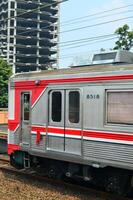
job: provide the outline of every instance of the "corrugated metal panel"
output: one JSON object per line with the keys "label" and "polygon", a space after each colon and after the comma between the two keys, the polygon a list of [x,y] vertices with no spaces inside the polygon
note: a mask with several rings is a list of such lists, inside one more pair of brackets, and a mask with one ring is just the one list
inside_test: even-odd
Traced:
{"label": "corrugated metal panel", "polygon": [[84,141],[83,144],[83,153],[84,157],[90,158],[88,157],[94,158],[106,160],[111,160],[112,162],[115,161],[120,162],[133,163],[133,147],[132,145],[114,144],[102,142],[88,141]]}

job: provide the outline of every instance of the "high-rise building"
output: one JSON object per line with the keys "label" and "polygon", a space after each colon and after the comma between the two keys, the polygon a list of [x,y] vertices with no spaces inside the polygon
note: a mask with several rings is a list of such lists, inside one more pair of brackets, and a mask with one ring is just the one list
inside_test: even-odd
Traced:
{"label": "high-rise building", "polygon": [[25,71],[23,72],[31,71],[47,69],[49,67],[56,67],[58,62],[58,47],[59,15],[59,5],[58,0],[0,0],[0,56],[7,60],[13,67],[13,72],[20,72]]}

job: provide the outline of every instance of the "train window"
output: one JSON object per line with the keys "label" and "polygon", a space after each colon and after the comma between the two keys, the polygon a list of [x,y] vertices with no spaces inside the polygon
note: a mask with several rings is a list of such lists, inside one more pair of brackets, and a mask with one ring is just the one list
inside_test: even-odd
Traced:
{"label": "train window", "polygon": [[61,122],[61,114],[62,100],[62,96],[61,92],[53,92],[52,95],[52,120],[55,122]]}
{"label": "train window", "polygon": [[78,91],[72,91],[70,92],[69,93],[69,121],[72,123],[79,123],[79,118],[80,104],[80,95]]}
{"label": "train window", "polygon": [[122,124],[133,124],[133,91],[123,91],[113,92],[109,91],[111,92],[107,92],[107,123]]}
{"label": "train window", "polygon": [[29,121],[30,113],[30,94],[28,93],[24,93],[23,96],[23,102],[24,100],[23,105],[23,120],[25,121]]}

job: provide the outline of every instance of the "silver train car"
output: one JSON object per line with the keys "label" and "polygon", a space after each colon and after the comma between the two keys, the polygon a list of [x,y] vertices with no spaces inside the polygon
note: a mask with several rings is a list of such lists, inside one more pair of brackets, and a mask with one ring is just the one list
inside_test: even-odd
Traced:
{"label": "silver train car", "polygon": [[68,69],[55,70],[40,72],[23,73],[14,75],[10,80],[9,89],[9,116],[8,127],[9,131],[8,140],[8,152],[10,159],[12,165],[19,168],[42,166],[46,171],[49,176],[56,177],[66,176],[69,177],[79,177],[86,181],[103,187],[108,191],[122,193],[128,186],[132,187],[133,183],[133,93],[133,64],[118,65],[114,64],[87,66]]}

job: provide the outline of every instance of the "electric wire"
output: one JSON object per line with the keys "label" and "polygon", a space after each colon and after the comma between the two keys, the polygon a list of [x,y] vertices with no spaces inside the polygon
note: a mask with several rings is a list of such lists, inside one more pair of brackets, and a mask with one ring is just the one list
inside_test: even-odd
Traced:
{"label": "electric wire", "polygon": [[[93,37],[85,38],[77,40],[73,40],[64,42],[64,43],[66,43],[64,45],[60,45],[60,47],[70,46],[75,44],[82,43],[86,43],[88,41],[94,41],[100,39],[111,37],[117,35],[115,34],[110,34],[106,35],[102,35]],[[63,43],[62,41],[62,43],[59,44],[62,44]]]}
{"label": "electric wire", "polygon": [[117,10],[119,10],[125,8],[132,7],[133,5],[133,4],[128,4],[128,5],[115,8],[102,11],[103,12],[97,12],[93,14],[83,16],[83,17],[74,18],[66,21],[61,22],[64,23],[62,24],[73,22],[71,21],[75,21],[90,17],[97,16],[98,15],[99,16],[101,14],[111,12]]}
{"label": "electric wire", "polygon": [[[65,33],[70,31],[74,31],[90,27],[97,26],[104,24],[105,24],[118,21],[130,18],[132,18],[133,16],[125,18],[124,18],[111,21],[101,23],[97,24],[95,24],[88,26],[81,27],[74,29],[69,30],[60,32],[61,33]],[[72,19],[71,21],[75,21],[75,20],[84,18],[86,17],[95,16],[101,13],[102,14],[108,12],[109,12],[120,9],[128,7],[133,6],[133,4],[128,4],[130,5],[125,6],[112,9],[103,11],[104,12],[99,12],[91,15],[79,18]],[[63,0],[59,2],[55,2],[51,4],[46,6],[47,5],[44,5],[40,8],[44,7],[48,7],[54,4],[62,3],[66,1],[69,1],[67,0]],[[22,13],[19,15],[15,17],[17,17],[23,15],[27,13],[34,12],[36,10],[38,10],[38,7],[37,9],[33,9],[29,11]],[[16,34],[18,35],[25,34],[23,33],[28,33],[36,30],[29,30]],[[46,27],[42,27],[42,29],[45,28],[50,27],[52,26],[44,26]],[[101,16],[101,18],[104,17],[106,16]],[[68,20],[67,22],[69,22]]]}
{"label": "electric wire", "polygon": [[75,31],[84,29],[94,27],[103,25],[116,22],[121,21],[128,19],[129,19],[133,18],[133,16],[128,16],[130,17],[118,18],[120,19],[111,20],[104,22],[93,24],[92,25],[84,26],[76,28],[71,29],[64,31],[59,32],[62,34],[63,33],[69,33]]}
{"label": "electric wire", "polygon": [[[101,23],[94,24],[89,26],[80,27],[75,29],[72,29],[61,32],[59,33],[64,33],[73,31],[82,29],[90,27],[97,26],[109,23],[113,23],[114,22],[123,20],[131,18],[133,18],[133,16],[129,16],[129,17],[122,18],[114,20],[108,21]],[[73,21],[79,19],[81,19],[87,17],[99,15],[100,13],[104,14],[103,13],[111,11],[120,9],[125,8],[131,6],[133,6],[133,4],[130,4],[130,5],[117,8],[109,10],[107,10],[102,12],[96,13],[92,15],[87,16],[74,19],[70,20]],[[75,44],[76,42],[76,44],[81,42],[85,42],[87,41],[84,41],[88,39],[94,41],[92,40],[96,40],[99,38],[93,37],[91,39],[89,38],[85,38],[77,40],[71,41],[70,42],[74,43],[72,44],[67,45],[67,46]],[[73,47],[67,48],[68,49],[75,48],[88,45],[93,44],[96,42],[92,42],[88,41],[88,43],[81,45],[77,45]],[[20,14],[20,15],[13,17],[13,18],[21,16],[28,13],[33,12],[37,10],[38,10],[38,8],[36,9],[34,9]],[[62,0],[62,1],[54,3],[51,4],[46,6],[46,5],[39,8],[40,10],[40,8],[44,7],[48,7],[54,4],[57,4],[62,3],[66,1],[69,1],[67,0]],[[110,40],[117,38],[115,37],[107,39],[106,39],[99,41],[95,41],[98,42],[102,42]],[[27,32],[25,33],[30,32],[33,30],[30,30],[26,31]],[[6,18],[8,19],[4,19],[4,20],[13,19],[11,18]],[[107,17],[107,15],[106,16],[102,16],[99,18],[106,17]],[[23,33],[18,33],[21,34],[22,34],[26,32],[21,32]],[[64,42],[61,43],[67,43],[68,41]],[[110,34],[110,36],[113,35],[115,34]],[[103,36],[98,36],[101,37],[105,37]],[[132,10],[128,11],[128,12],[132,12],[130,11]],[[42,27],[45,28],[47,27]],[[67,22],[69,22],[68,20]]]}
{"label": "electric wire", "polygon": [[0,20],[0,22],[3,21],[1,22],[5,21],[19,17],[25,15],[25,14],[34,12],[39,10],[43,8],[47,8],[53,5],[56,5],[57,3],[57,5],[67,1],[70,1],[68,0],[60,0],[62,1],[55,2],[47,5],[43,5],[38,8],[30,10],[29,10],[18,15],[13,17],[8,17],[4,19]]}
{"label": "electric wire", "polygon": [[[94,26],[98,26],[104,24],[102,25],[113,22],[113,21],[108,21],[106,22],[105,22],[97,24],[91,24],[93,25],[83,27],[83,28],[93,27]],[[19,35],[23,34],[28,33],[35,31],[31,29],[32,30],[27,30],[23,32],[18,33],[18,35]],[[127,17],[119,19],[113,20],[115,21],[114,22],[127,19],[130,18],[132,18],[133,16],[132,17],[128,16],[130,17]],[[82,27],[79,27],[80,28],[70,29],[70,33],[72,31],[83,29],[82,28]],[[43,27],[40,29],[44,29],[52,27],[51,25],[48,25]],[[69,30],[65,30],[67,31],[62,31],[59,33],[63,34],[61,33],[65,33],[69,32]],[[105,16],[101,16],[100,18],[99,16],[99,20],[101,18],[105,18]],[[128,12],[132,12],[133,10],[129,10],[131,11],[126,11]],[[106,17],[108,16],[112,16],[110,15],[106,15]],[[121,13],[123,13],[122,11]]]}
{"label": "electric wire", "polygon": [[[129,13],[131,12],[132,14],[133,10],[126,10],[128,11],[123,11],[111,14],[100,16],[92,18],[91,21],[93,20],[100,19],[101,19],[112,16],[113,14],[113,16],[116,15],[124,14]],[[86,22],[88,22],[88,19],[83,19],[85,20],[80,20],[75,22],[71,22],[67,24],[62,24],[61,27],[65,27],[63,26],[67,27],[65,26],[70,26],[74,24],[74,25]]]}
{"label": "electric wire", "polygon": [[119,37],[117,36],[118,37],[114,37],[106,39],[102,39],[97,41],[91,42],[87,42],[84,44],[80,45],[76,45],[72,47],[66,48],[62,48],[62,50],[68,50],[78,48],[83,46],[87,46],[95,43],[104,42],[116,39]]}
{"label": "electric wire", "polygon": [[62,42],[61,41],[61,45],[63,42],[63,44],[67,43],[76,42],[80,40],[93,39],[105,36],[105,37],[110,36],[116,35],[114,34],[107,34],[105,35],[100,35],[93,37],[86,38],[82,38],[74,40],[70,40]]}

